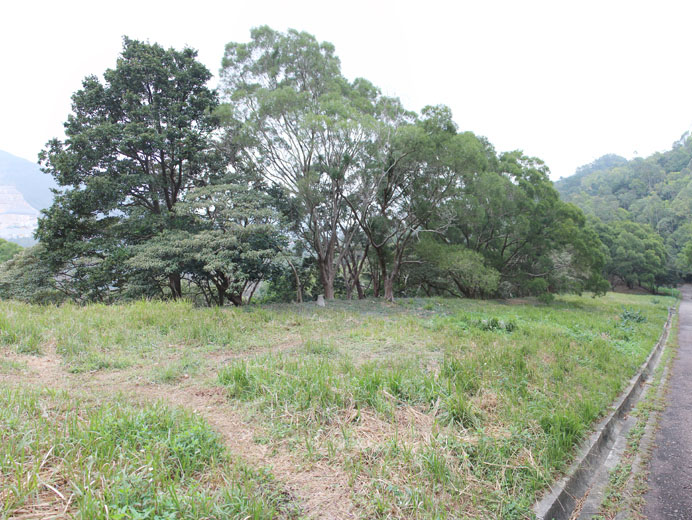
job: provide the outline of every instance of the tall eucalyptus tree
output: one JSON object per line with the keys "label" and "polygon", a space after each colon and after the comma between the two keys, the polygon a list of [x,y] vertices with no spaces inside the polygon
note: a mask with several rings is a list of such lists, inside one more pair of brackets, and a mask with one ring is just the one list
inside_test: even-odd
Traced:
{"label": "tall eucalyptus tree", "polygon": [[355,174],[363,167],[365,150],[375,124],[372,115],[372,98],[376,90],[365,80],[347,81],[341,74],[339,61],[331,44],[319,42],[309,34],[292,30],[282,34],[265,26],[252,30],[250,43],[229,43],[226,47],[221,73],[221,87],[224,100],[227,131],[231,134],[233,142],[243,150],[265,180],[282,189],[294,201],[297,212],[297,235],[315,254],[326,299],[334,298],[334,282],[344,256],[348,254],[357,226],[342,226],[350,213],[343,197],[351,188]]}

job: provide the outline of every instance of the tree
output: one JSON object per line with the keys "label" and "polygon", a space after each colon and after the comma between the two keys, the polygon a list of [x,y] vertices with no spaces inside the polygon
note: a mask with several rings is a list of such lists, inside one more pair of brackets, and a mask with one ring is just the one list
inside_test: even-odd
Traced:
{"label": "tree", "polygon": [[251,299],[259,284],[275,271],[275,260],[284,247],[284,240],[279,231],[279,219],[277,211],[272,208],[271,200],[259,183],[250,183],[240,177],[228,175],[224,184],[213,184],[191,190],[180,205],[179,213],[188,215],[191,224],[188,229],[164,232],[153,239],[134,248],[134,256],[127,262],[132,268],[153,273],[182,272],[199,289],[207,304],[223,306],[226,300],[237,306]]}
{"label": "tree", "polygon": [[[210,178],[224,167],[222,157],[211,149],[211,138],[219,123],[212,113],[218,103],[216,94],[205,85],[212,75],[196,58],[196,51],[188,48],[180,51],[124,38],[122,53],[115,68],[106,70],[103,83],[95,76],[86,77],[82,88],[72,96],[72,111],[65,125],[66,141],[51,140],[39,157],[45,173],[53,175],[61,189],[53,205],[39,221],[37,235],[45,246],[46,259],[57,271],[62,269],[77,275],[83,284],[99,288],[94,290],[95,299],[122,285],[122,260],[129,256],[131,246],[140,245],[163,233],[184,229],[190,220],[177,212],[179,202],[190,189],[208,183]],[[173,269],[166,273],[171,296],[176,299],[182,295],[180,271]]]}
{"label": "tree", "polygon": [[46,304],[51,303],[58,303],[64,300],[66,296],[55,283],[55,279],[52,272],[42,259],[44,245],[38,245],[23,249],[9,260],[0,265],[0,298],[7,299],[13,299],[30,303]]}
{"label": "tree", "polygon": [[331,44],[319,42],[309,34],[292,30],[284,35],[265,26],[253,30],[250,43],[228,43],[222,63],[221,86],[226,102],[226,124],[232,142],[239,145],[266,181],[286,192],[287,196],[295,201],[297,235],[313,252],[317,261],[325,298],[334,298],[334,282],[358,226],[342,226],[349,215],[343,197],[353,176],[362,166],[362,156],[369,137],[368,130],[375,123],[369,114],[374,87],[362,79],[349,84],[341,75],[339,61]]}
{"label": "tree", "polygon": [[10,259],[24,249],[15,243],[9,242],[3,239],[0,239],[0,264]]}
{"label": "tree", "polygon": [[370,143],[367,167],[360,170],[356,188],[344,198],[367,238],[377,260],[375,293],[379,296],[382,285],[385,299],[392,300],[394,296],[394,283],[401,271],[406,255],[421,230],[442,232],[448,224],[445,207],[466,174],[483,166],[483,145],[472,133],[458,133],[449,109],[443,106],[425,107],[422,118],[418,119],[411,113],[404,111],[397,100],[381,98],[377,106],[377,118],[384,124],[378,130],[378,138]]}
{"label": "tree", "polygon": [[602,242],[608,247],[610,257],[605,269],[608,277],[614,286],[618,280],[631,288],[635,286],[643,286],[655,292],[657,286],[664,280],[667,256],[663,241],[650,226],[625,220],[597,226],[597,230]]}
{"label": "tree", "polygon": [[500,273],[504,294],[519,294],[592,290],[599,293],[605,291],[601,272],[604,261],[598,238],[588,225],[582,212],[575,206],[562,202],[548,177],[548,170],[540,160],[526,156],[518,151],[497,155],[490,145],[486,143],[486,167],[465,175],[448,206],[453,219],[444,234],[447,244],[459,244],[483,256],[488,266]]}
{"label": "tree", "polygon": [[422,261],[422,265],[417,274],[420,284],[431,287],[436,293],[475,298],[491,296],[496,293],[500,279],[500,273],[488,266],[485,258],[478,252],[471,250],[460,244],[452,245],[430,236],[426,236],[415,245],[416,254]]}

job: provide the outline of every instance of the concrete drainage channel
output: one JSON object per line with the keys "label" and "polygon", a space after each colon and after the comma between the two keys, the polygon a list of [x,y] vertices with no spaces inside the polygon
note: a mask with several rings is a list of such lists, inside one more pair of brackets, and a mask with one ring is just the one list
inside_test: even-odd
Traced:
{"label": "concrete drainage channel", "polygon": [[646,361],[631,380],[627,388],[614,403],[612,412],[598,423],[595,430],[582,446],[575,461],[569,469],[566,476],[557,483],[534,507],[534,512],[539,520],[553,520],[590,519],[598,512],[608,480],[609,473],[617,464],[625,448],[627,433],[636,422],[635,418],[627,416],[640,398],[646,383],[652,375],[667,341],[674,311],[671,307],[664,328],[655,346]]}

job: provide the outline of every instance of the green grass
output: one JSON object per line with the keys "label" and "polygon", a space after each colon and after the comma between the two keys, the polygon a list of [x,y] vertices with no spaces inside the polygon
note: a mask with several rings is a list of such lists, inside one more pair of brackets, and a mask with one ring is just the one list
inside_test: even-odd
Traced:
{"label": "green grass", "polygon": [[346,474],[352,489],[352,497],[361,518],[529,518],[532,501],[568,466],[577,443],[585,436],[647,356],[660,333],[673,297],[609,294],[603,298],[561,296],[550,304],[440,299],[409,299],[390,304],[381,301],[331,302],[323,310],[312,304],[223,309],[197,309],[185,303],[143,302],[120,306],[42,307],[0,301],[0,349],[45,352],[52,345],[72,372],[120,370],[136,371],[158,384],[217,385],[223,389],[230,403],[256,426],[256,440],[269,445],[269,452],[309,464],[323,463]]}
{"label": "green grass", "polygon": [[191,415],[162,406],[134,407],[119,400],[98,404],[51,391],[0,389],[0,518],[12,518],[25,511],[43,513],[47,516],[65,511],[80,519],[160,519],[179,518],[202,519],[262,519],[296,516],[268,473],[257,471],[229,457],[216,434],[201,420]]}
{"label": "green grass", "polygon": [[182,380],[198,374],[203,365],[203,360],[198,356],[194,356],[187,354],[180,359],[170,362],[165,362],[156,367],[153,371],[153,381],[160,383],[176,383]]}
{"label": "green grass", "polygon": [[675,288],[667,287],[659,287],[657,290],[658,294],[669,296],[676,298],[680,298],[681,297],[681,293],[679,289]]}

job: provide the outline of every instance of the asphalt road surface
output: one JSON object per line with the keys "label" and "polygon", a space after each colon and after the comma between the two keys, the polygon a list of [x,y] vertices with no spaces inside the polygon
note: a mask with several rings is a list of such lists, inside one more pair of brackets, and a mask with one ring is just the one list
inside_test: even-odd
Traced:
{"label": "asphalt road surface", "polygon": [[683,295],[679,315],[679,351],[673,363],[668,393],[666,397],[666,407],[660,419],[660,429],[655,436],[655,446],[650,463],[649,490],[645,496],[646,503],[645,514],[649,520],[668,519],[683,520],[692,520],[692,285],[685,285],[682,290]]}

